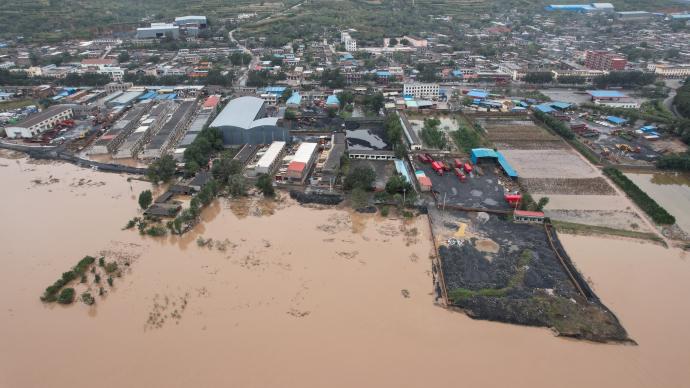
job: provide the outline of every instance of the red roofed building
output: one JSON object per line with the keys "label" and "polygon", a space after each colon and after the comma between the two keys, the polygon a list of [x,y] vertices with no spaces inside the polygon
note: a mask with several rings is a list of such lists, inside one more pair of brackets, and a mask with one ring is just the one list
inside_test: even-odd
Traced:
{"label": "red roofed building", "polygon": [[302,178],[302,175],[306,167],[306,163],[293,161],[288,165],[287,172],[287,176],[292,179],[299,180]]}
{"label": "red roofed building", "polygon": [[417,179],[419,183],[421,191],[430,191],[432,187],[432,184],[431,179],[424,175],[420,176],[418,174]]}
{"label": "red roofed building", "polygon": [[211,95],[204,101],[203,105],[203,109],[207,110],[208,109],[215,109],[218,104],[220,101],[220,96],[218,95]]}

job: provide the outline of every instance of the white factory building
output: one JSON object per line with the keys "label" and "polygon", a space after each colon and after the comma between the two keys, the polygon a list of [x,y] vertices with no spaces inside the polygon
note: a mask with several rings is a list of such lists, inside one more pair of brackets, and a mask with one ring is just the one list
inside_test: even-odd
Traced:
{"label": "white factory building", "polygon": [[405,83],[403,87],[403,96],[412,96],[415,98],[430,99],[434,99],[440,97],[440,91],[439,84],[435,83]]}
{"label": "white factory building", "polygon": [[289,180],[303,182],[316,159],[318,143],[306,142],[302,142],[299,146],[289,164],[287,170],[287,176]]}
{"label": "white factory building", "polygon": [[71,107],[64,105],[54,105],[34,114],[19,122],[6,127],[5,131],[8,138],[31,138],[50,129],[58,123],[64,120],[73,118],[73,111]]}
{"label": "white factory building", "polygon": [[286,147],[286,142],[282,141],[274,141],[260,158],[256,164],[254,171],[256,175],[263,174],[271,174],[275,170],[276,166],[280,163]]}

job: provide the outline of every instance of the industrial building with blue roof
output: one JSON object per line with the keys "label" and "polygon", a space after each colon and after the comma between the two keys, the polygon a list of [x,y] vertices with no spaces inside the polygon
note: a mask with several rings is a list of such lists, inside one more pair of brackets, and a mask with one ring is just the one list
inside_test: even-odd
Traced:
{"label": "industrial building with blue roof", "polygon": [[501,153],[492,149],[486,148],[476,148],[471,150],[471,160],[473,164],[477,164],[477,161],[482,158],[491,158],[496,159],[499,164],[504,171],[510,178],[515,179],[519,178],[517,172],[504,157]]}
{"label": "industrial building with blue roof", "polygon": [[624,98],[628,96],[620,91],[614,90],[587,90],[586,92],[593,98],[599,99],[604,98],[610,99],[611,98]]}
{"label": "industrial building with blue roof", "polygon": [[294,92],[286,102],[287,107],[288,106],[298,106],[300,105],[302,100],[302,96],[298,92]]}

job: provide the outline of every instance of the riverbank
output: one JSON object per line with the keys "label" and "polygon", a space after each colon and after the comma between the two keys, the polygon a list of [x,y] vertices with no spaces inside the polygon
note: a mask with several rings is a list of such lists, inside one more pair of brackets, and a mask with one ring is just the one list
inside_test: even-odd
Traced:
{"label": "riverbank", "polygon": [[[459,371],[465,384],[476,386],[552,387],[556,380],[561,387],[603,386],[612,387],[686,386],[690,349],[690,336],[685,327],[690,318],[689,285],[690,268],[687,253],[640,242],[580,236],[560,236],[565,248],[597,293],[617,315],[640,346],[605,345],[555,339],[548,330],[475,320],[433,305],[428,227],[421,219],[405,222],[340,210],[306,208],[289,203],[260,211],[218,200],[202,212],[203,221],[188,236],[157,239],[141,236],[135,231],[122,231],[123,222],[138,214],[136,196],[150,185],[119,174],[106,174],[61,163],[33,164],[24,159],[0,159],[0,177],[11,200],[2,203],[0,259],[2,263],[0,303],[7,352],[0,353],[0,387],[83,387],[98,381],[101,387],[276,386],[330,387],[378,386],[417,387],[430,384],[457,385],[457,373],[438,373],[441,369]],[[94,305],[46,306],[38,298],[43,288],[87,253],[105,250],[140,253],[122,282]],[[225,251],[197,245],[198,237],[230,242]],[[412,238],[401,230],[418,229]]]}

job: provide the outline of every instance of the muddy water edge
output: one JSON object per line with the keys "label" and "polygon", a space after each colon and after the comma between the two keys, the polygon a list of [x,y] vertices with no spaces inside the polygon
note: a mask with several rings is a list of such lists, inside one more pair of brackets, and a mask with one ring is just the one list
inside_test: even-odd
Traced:
{"label": "muddy water edge", "polygon": [[[432,384],[457,384],[458,380],[470,386],[565,387],[599,386],[614,387],[689,387],[690,335],[686,329],[690,316],[690,266],[686,252],[633,241],[577,236],[560,236],[567,250],[599,295],[618,316],[638,346],[606,345],[556,338],[547,330],[475,320],[433,305],[429,234],[425,219],[406,222],[330,209],[309,209],[286,202],[248,207],[220,200],[203,212],[204,222],[183,238],[151,239],[120,228],[137,213],[137,194],[149,185],[122,175],[99,173],[60,163],[36,164],[26,159],[0,160],[0,175],[4,196],[0,209],[0,281],[0,328],[0,387],[108,387],[271,386],[334,387],[373,386],[417,387]],[[45,287],[85,255],[103,251],[131,256],[131,267],[92,308],[79,303],[72,306],[44,305],[38,298]],[[213,246],[198,247],[197,237],[214,240]]]}

